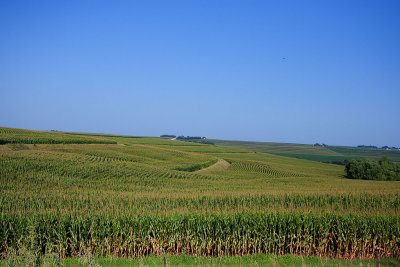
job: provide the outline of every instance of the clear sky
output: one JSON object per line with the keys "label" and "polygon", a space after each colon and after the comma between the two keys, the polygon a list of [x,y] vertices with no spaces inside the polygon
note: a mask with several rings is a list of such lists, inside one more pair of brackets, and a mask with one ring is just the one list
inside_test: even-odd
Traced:
{"label": "clear sky", "polygon": [[330,0],[302,1],[233,0],[131,1],[99,1],[95,0],[35,1],[1,0],[0,5],[0,125],[19,128],[95,132],[155,136],[166,134],[206,136],[210,138],[305,143],[321,142],[334,145],[383,145],[400,146],[400,1],[379,0],[373,1]]}

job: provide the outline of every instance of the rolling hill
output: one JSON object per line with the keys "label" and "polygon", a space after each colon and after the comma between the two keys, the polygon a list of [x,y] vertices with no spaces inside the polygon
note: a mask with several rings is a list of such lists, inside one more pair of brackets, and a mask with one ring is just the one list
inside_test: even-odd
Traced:
{"label": "rolling hill", "polygon": [[93,255],[118,257],[156,255],[164,253],[214,256],[262,253],[330,256],[335,257],[370,257],[377,254],[388,257],[399,256],[400,216],[400,182],[351,180],[345,179],[343,166],[281,156],[287,153],[333,156],[345,153],[328,149],[291,145],[259,144],[220,142],[215,145],[201,144],[159,138],[35,131],[7,128],[0,128],[0,230],[0,253],[32,251],[38,255],[56,253],[61,257],[75,257],[89,249]]}

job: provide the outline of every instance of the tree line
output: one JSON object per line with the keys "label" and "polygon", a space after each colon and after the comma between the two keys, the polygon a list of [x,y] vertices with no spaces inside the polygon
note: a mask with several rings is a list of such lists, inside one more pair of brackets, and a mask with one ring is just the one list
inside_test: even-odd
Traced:
{"label": "tree line", "polygon": [[378,161],[363,158],[361,159],[356,159],[348,161],[345,168],[346,177],[352,179],[377,180],[400,180],[400,163],[395,163],[387,157],[383,157]]}

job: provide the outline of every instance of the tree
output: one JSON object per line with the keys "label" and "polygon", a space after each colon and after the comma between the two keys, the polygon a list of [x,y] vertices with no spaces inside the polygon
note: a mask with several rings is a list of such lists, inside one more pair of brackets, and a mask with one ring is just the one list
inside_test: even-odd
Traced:
{"label": "tree", "polygon": [[378,162],[373,160],[365,159],[360,159],[352,160],[347,163],[345,168],[346,176],[351,179],[379,180],[400,180],[400,164],[393,163],[388,157],[382,157]]}
{"label": "tree", "polygon": [[381,180],[384,178],[380,165],[375,161],[374,161],[367,159],[355,159],[357,160],[353,160],[349,161],[345,168],[346,174],[347,177],[351,179],[377,180]]}
{"label": "tree", "polygon": [[400,172],[398,171],[399,169],[399,164],[396,164],[391,161],[388,157],[384,156],[379,161],[379,166],[380,164],[384,177],[385,175],[386,180],[397,180],[399,177]]}

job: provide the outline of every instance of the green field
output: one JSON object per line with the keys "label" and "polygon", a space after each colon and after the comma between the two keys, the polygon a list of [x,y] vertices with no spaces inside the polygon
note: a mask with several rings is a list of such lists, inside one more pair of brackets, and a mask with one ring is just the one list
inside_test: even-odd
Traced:
{"label": "green field", "polygon": [[324,162],[339,162],[359,158],[368,158],[377,160],[385,156],[396,162],[400,162],[400,150],[388,150],[372,148],[364,148],[340,146],[317,146],[306,144],[275,143],[267,142],[228,141],[224,140],[209,140],[214,143],[214,144],[227,147],[240,148],[246,149],[257,152],[263,152],[278,155],[290,157],[310,160]]}
{"label": "green field", "polygon": [[[5,259],[31,254],[40,257],[57,254],[61,259],[89,254],[98,257],[139,257],[153,255],[236,256],[259,254],[316,256],[336,258],[349,258],[400,257],[400,182],[345,179],[343,166],[281,156],[283,148],[275,147],[274,155],[245,145],[238,146],[229,144],[209,145],[155,138],[34,131],[6,128],[0,129],[0,254]],[[317,152],[332,156],[341,153],[322,148]],[[314,155],[312,149],[302,148],[301,153]]]}

